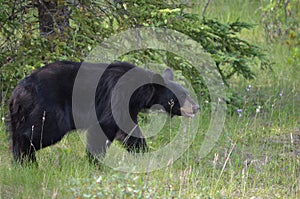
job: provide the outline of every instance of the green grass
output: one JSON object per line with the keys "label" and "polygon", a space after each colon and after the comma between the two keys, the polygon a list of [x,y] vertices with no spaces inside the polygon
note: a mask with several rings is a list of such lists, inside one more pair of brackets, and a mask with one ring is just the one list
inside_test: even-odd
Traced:
{"label": "green grass", "polygon": [[[300,64],[289,60],[290,54],[289,48],[279,43],[270,45],[265,42],[261,27],[259,25],[253,30],[243,32],[241,36],[266,48],[268,56],[274,63],[273,72],[257,70],[257,78],[251,81],[246,80],[236,77],[230,81],[233,88],[243,96],[244,106],[239,108],[244,109],[240,118],[236,112],[228,113],[222,135],[210,153],[204,158],[199,157],[201,144],[204,138],[203,133],[207,129],[209,122],[209,112],[201,112],[200,117],[200,129],[194,141],[185,153],[172,164],[162,169],[152,172],[138,174],[117,171],[105,166],[100,167],[90,164],[85,156],[85,146],[79,137],[83,133],[74,133],[67,136],[58,144],[37,152],[39,167],[29,166],[23,167],[11,163],[11,156],[3,122],[0,123],[0,198],[135,198],[277,198],[300,198],[300,70]],[[234,20],[238,18],[255,23],[259,23],[259,1],[238,1],[213,1],[207,11],[208,16],[217,18],[223,21]],[[174,117],[174,120],[166,120],[167,127],[156,138],[149,141],[152,150],[158,149],[176,136],[179,119]],[[245,90],[248,85],[252,85],[250,91]],[[257,106],[261,106],[260,112],[256,112]]]}

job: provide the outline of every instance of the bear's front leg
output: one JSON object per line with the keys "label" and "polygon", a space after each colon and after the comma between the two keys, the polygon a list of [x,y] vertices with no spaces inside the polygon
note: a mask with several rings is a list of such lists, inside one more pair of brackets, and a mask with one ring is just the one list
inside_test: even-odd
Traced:
{"label": "bear's front leg", "polygon": [[126,133],[120,130],[118,132],[116,136],[116,139],[121,142],[121,143],[127,150],[129,152],[143,153],[148,151],[149,149],[147,145],[146,140],[143,136],[139,127],[137,125],[136,128],[129,134]]}
{"label": "bear's front leg", "polygon": [[107,150],[111,144],[111,142],[108,138],[103,132],[99,126],[100,125],[94,125],[88,129],[86,137],[86,145],[88,157],[91,159],[99,158],[102,159],[105,155]]}

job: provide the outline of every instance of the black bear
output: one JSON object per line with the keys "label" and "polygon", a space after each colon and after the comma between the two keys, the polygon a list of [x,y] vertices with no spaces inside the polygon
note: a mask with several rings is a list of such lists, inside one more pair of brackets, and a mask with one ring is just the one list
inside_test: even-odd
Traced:
{"label": "black bear", "polygon": [[[125,62],[116,62],[109,64],[80,63],[67,61],[58,61],[47,65],[35,71],[20,82],[14,90],[11,98],[10,107],[9,122],[12,140],[12,149],[14,160],[19,162],[28,161],[35,162],[35,152],[40,149],[54,144],[62,139],[70,130],[83,128],[87,130],[90,134],[87,139],[88,151],[93,155],[100,153],[105,153],[105,144],[110,143],[115,139],[119,140],[126,148],[130,152],[134,151],[139,152],[143,152],[147,150],[147,145],[138,126],[138,113],[143,110],[149,109],[155,105],[159,105],[168,113],[172,116],[174,115],[191,117],[198,111],[199,107],[189,95],[186,89],[173,81],[173,73],[171,69],[166,69],[162,76],[160,75]],[[97,70],[101,72],[101,76],[97,81],[93,99],[91,99],[90,104],[86,104],[85,97],[93,83],[89,80],[89,76],[95,75]],[[128,94],[129,87],[134,87],[136,82],[141,81],[147,82],[136,88],[132,89],[128,103],[122,103]],[[82,105],[80,100],[74,100],[74,93],[79,93],[83,99]],[[75,89],[76,80],[79,75],[79,70],[83,77]],[[136,71],[133,76],[128,75],[129,78],[121,79],[132,71]],[[96,123],[92,122],[93,112],[94,111],[97,119]],[[99,129],[103,130],[104,136],[98,133]],[[119,85],[119,89],[115,89],[116,85]]]}

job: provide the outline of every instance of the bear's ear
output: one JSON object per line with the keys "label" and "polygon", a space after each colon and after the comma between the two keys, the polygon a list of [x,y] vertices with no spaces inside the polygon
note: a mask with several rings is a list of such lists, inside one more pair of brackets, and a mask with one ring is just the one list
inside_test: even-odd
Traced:
{"label": "bear's ear", "polygon": [[164,71],[163,76],[164,78],[168,80],[173,81],[174,77],[173,71],[169,68],[168,68]]}
{"label": "bear's ear", "polygon": [[165,84],[164,79],[161,75],[157,74],[154,74],[152,78],[152,83],[161,84],[159,85],[164,85]]}

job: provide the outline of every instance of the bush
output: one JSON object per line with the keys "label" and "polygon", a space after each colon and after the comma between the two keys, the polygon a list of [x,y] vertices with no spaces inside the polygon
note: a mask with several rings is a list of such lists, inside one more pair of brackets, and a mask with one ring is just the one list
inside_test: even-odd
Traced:
{"label": "bush", "polygon": [[300,59],[300,0],[288,1],[290,0],[270,0],[262,9],[262,17],[261,19],[265,33],[269,42],[274,42],[283,41],[285,45],[288,45],[291,50],[291,55],[288,59],[289,63],[298,63]]}
{"label": "bush", "polygon": [[[202,45],[205,51],[211,54],[225,83],[234,75],[241,75],[249,80],[255,76],[250,66],[259,64],[263,68],[268,68],[270,65],[261,48],[239,38],[238,34],[244,29],[253,28],[251,24],[238,21],[231,23],[221,23],[216,20],[204,18],[199,15],[184,12],[188,6],[182,3],[170,4],[161,0],[148,1],[144,0],[138,1],[114,1],[116,3],[87,1],[86,2],[78,1],[65,2],[69,16],[68,26],[64,27],[63,32],[55,26],[51,34],[41,34],[38,22],[38,9],[32,1],[1,1],[0,27],[4,27],[0,30],[1,48],[0,58],[2,94],[6,98],[18,81],[32,70],[54,60],[69,60],[78,61],[83,60],[93,47],[112,35],[126,29],[136,27],[162,27],[172,29],[187,35]],[[197,74],[195,69],[185,60],[171,53],[166,52],[146,50],[129,54],[127,59],[134,59],[138,61],[156,60],[158,62],[163,62],[167,60],[167,64],[175,69],[180,70],[185,77],[190,79],[197,91],[205,92],[202,78]],[[54,19],[60,20],[60,16],[52,15]]]}

